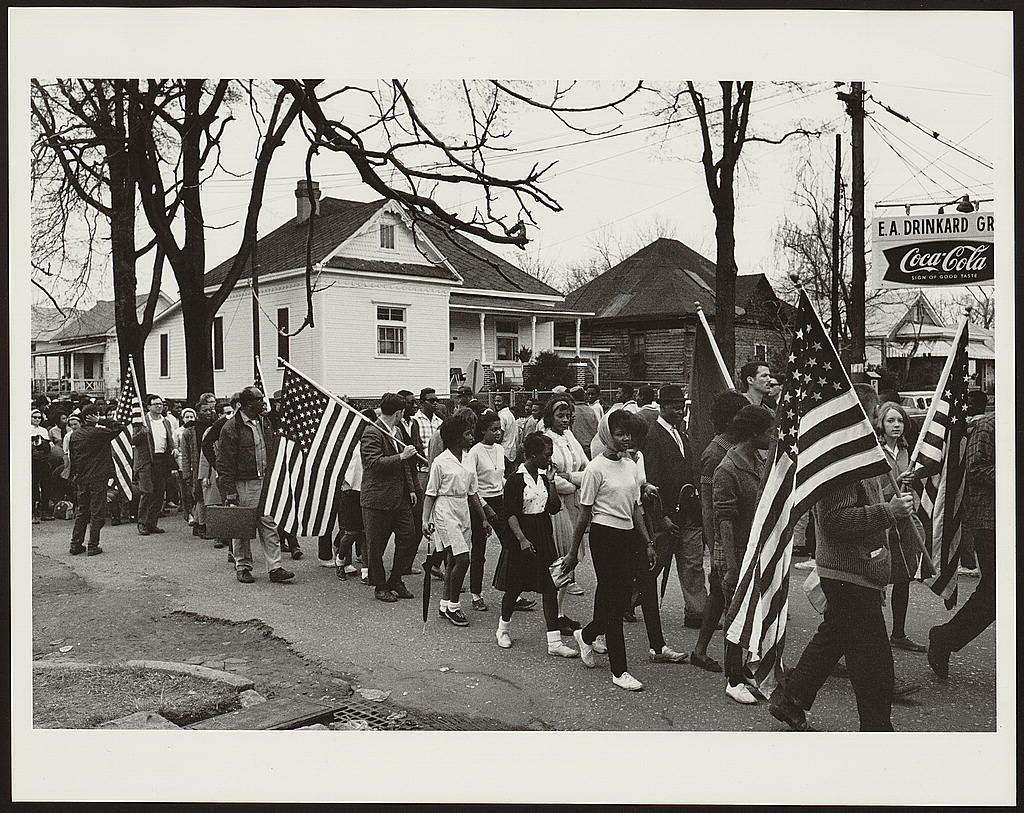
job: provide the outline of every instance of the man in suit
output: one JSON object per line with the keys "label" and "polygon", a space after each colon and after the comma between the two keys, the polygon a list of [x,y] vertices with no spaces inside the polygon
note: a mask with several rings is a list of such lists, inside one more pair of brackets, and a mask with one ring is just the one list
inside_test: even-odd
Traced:
{"label": "man in suit", "polygon": [[639,407],[636,414],[644,420],[649,426],[655,422],[660,414],[660,409],[656,399],[656,392],[652,386],[645,384],[639,387],[637,391],[637,403]]}
{"label": "man in suit", "polygon": [[707,596],[703,566],[703,545],[702,518],[697,488],[697,475],[699,467],[694,459],[687,436],[682,427],[685,407],[685,395],[678,385],[664,385],[658,393],[659,417],[652,423],[643,450],[647,480],[659,489],[672,543],[668,559],[664,564],[665,569],[671,567],[671,558],[675,557],[679,581],[684,597],[684,625],[689,628],[701,628]]}
{"label": "man in suit", "polygon": [[157,522],[172,467],[174,446],[173,431],[170,422],[163,416],[164,402],[160,396],[151,393],[145,399],[148,410],[148,419],[135,426],[133,434],[133,472],[141,493],[138,511],[138,522],[137,527],[139,535],[148,535],[152,533],[163,533],[164,529],[158,527]]}
{"label": "man in suit", "polygon": [[568,391],[573,398],[575,407],[571,426],[571,430],[583,449],[589,454],[591,442],[597,433],[598,425],[598,418],[596,413],[586,402],[585,390],[580,386],[575,386]]}
{"label": "man in suit", "polygon": [[[366,427],[360,441],[360,452],[363,470],[360,498],[367,549],[369,577],[376,599],[387,602],[414,597],[402,582],[402,576],[411,571],[418,541],[415,535],[414,509],[418,503],[415,464],[416,446],[402,441],[399,426],[406,399],[395,393],[384,393],[380,403],[381,416],[372,424]],[[392,532],[396,537],[391,575],[386,574],[383,561],[384,551]]]}

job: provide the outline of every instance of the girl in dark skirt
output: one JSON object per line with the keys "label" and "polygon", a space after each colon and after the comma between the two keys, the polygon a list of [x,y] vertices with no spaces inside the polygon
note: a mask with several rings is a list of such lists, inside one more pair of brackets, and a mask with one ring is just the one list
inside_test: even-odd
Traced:
{"label": "girl in dark skirt", "polygon": [[552,530],[551,515],[560,511],[560,500],[554,489],[551,468],[552,440],[541,433],[532,433],[525,438],[523,446],[525,461],[507,481],[504,490],[504,507],[507,519],[508,533],[502,536],[502,550],[497,565],[493,582],[495,588],[504,592],[496,636],[497,644],[505,649],[513,646],[509,629],[516,602],[522,592],[541,592],[547,633],[547,646],[549,655],[571,658],[579,653],[562,642],[558,614],[557,590],[551,577],[549,566],[557,557]]}

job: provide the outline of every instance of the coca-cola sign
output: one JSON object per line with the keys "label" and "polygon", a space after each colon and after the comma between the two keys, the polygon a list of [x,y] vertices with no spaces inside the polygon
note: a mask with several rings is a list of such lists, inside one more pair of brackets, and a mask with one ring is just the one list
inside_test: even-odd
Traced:
{"label": "coca-cola sign", "polygon": [[992,285],[994,280],[993,214],[985,212],[962,213],[956,212],[949,215],[929,215],[910,217],[887,217],[875,218],[872,225],[872,272],[877,287],[938,287],[972,285]]}

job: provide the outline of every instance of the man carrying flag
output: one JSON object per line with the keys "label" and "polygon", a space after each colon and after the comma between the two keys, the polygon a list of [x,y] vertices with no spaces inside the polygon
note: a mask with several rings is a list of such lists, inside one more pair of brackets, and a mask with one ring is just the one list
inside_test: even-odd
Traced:
{"label": "man carrying flag", "polygon": [[[802,291],[768,471],[756,509],[734,599],[729,611],[728,640],[745,649],[759,689],[772,697],[771,714],[796,729],[806,729],[806,711],[838,661],[844,654],[856,694],[862,730],[891,730],[890,715],[894,680],[892,657],[882,611],[882,597],[889,578],[888,528],[912,510],[913,497],[896,494],[888,504],[882,501],[880,488],[873,478],[890,470],[867,415],[877,406],[877,396],[869,385],[853,388],[806,294]],[[824,619],[786,687],[774,692],[782,666],[794,524],[815,502],[819,544],[818,566],[827,603]]]}
{"label": "man carrying flag", "polygon": [[136,392],[136,388],[133,378],[133,366],[129,365],[123,384],[113,421],[126,427],[111,440],[111,455],[114,469],[112,483],[123,496],[126,503],[130,503],[133,497],[132,488],[133,452],[131,426],[142,422],[142,408]]}

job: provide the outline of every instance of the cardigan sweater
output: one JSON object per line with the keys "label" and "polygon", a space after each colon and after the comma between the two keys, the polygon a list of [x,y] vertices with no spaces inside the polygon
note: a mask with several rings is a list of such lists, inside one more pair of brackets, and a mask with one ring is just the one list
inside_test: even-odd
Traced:
{"label": "cardigan sweater", "polygon": [[890,581],[890,554],[887,530],[896,523],[895,515],[884,499],[876,478],[868,478],[857,483],[842,485],[825,493],[815,507],[816,550],[815,557],[820,578],[832,579],[882,591]]}

